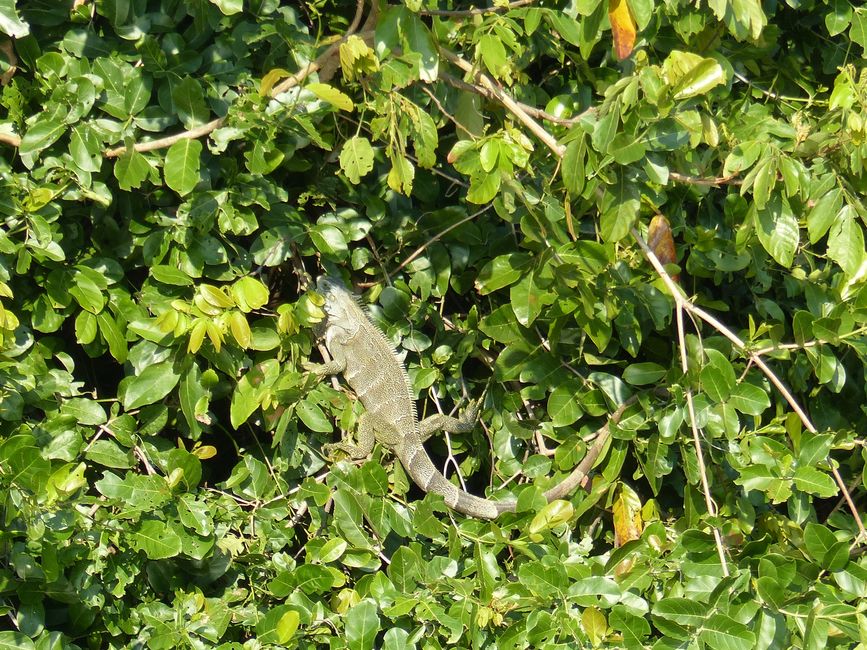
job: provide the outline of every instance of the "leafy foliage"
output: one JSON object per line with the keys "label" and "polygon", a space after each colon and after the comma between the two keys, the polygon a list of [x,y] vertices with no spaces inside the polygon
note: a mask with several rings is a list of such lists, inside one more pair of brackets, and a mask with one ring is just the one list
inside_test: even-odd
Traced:
{"label": "leafy foliage", "polygon": [[[0,647],[155,647],[266,646],[360,648],[523,647],[850,647],[867,644],[867,567],[857,539],[861,525],[841,498],[839,476],[863,510],[867,293],[864,236],[867,145],[867,10],[844,0],[761,3],[757,0],[517,2],[482,10],[418,0],[401,4],[211,0],[0,1],[0,188],[0,611],[13,630],[0,632]],[[361,286],[372,317],[402,349],[423,413],[485,394],[482,427],[429,445],[430,453],[474,492],[518,500],[518,512],[489,523],[465,519],[410,485],[402,468],[378,451],[362,465],[324,459],[322,445],[356,424],[359,411],[346,393],[303,372],[322,315],[320,297],[298,284],[321,268]],[[624,404],[587,491],[545,506],[540,492],[576,466],[617,407]],[[681,326],[669,279],[639,245],[656,215],[650,245],[697,304],[719,320]]]}

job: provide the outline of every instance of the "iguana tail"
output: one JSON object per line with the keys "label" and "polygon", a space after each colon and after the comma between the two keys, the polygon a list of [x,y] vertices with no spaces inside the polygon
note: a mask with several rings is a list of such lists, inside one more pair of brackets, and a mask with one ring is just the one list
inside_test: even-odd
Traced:
{"label": "iguana tail", "polygon": [[[419,445],[398,451],[399,459],[417,485],[424,491],[441,495],[449,507],[462,513],[478,518],[493,519],[503,512],[516,512],[516,501],[496,501],[475,496],[457,487],[446,479],[434,465],[423,446]],[[634,397],[625,401],[611,416],[604,426],[597,431],[596,439],[582,460],[570,474],[555,486],[544,493],[547,502],[566,497],[580,485],[584,484],[589,474],[608,442],[610,435],[610,425],[619,421],[627,407],[636,401]]]}
{"label": "iguana tail", "polygon": [[462,513],[474,517],[484,519],[493,519],[503,512],[514,512],[517,504],[512,501],[495,501],[475,496],[457,487],[446,479],[440,471],[434,465],[423,446],[419,444],[406,449],[396,450],[399,459],[415,483],[426,493],[433,493],[441,495],[449,507]]}

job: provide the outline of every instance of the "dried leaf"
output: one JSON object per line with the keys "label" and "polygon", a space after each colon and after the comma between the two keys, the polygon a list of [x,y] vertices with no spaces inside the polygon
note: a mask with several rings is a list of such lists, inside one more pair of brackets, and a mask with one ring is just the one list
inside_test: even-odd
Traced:
{"label": "dried leaf", "polygon": [[631,14],[626,0],[609,0],[609,18],[612,30],[614,45],[614,50],[618,60],[622,60],[628,57],[632,52],[635,42],[637,30],[635,22]]}
{"label": "dried leaf", "polygon": [[[662,215],[656,215],[651,221],[648,232],[648,245],[663,265],[672,264],[677,264],[677,257],[675,245],[670,225],[666,217]],[[675,282],[679,282],[679,274],[673,274],[672,278]]]}

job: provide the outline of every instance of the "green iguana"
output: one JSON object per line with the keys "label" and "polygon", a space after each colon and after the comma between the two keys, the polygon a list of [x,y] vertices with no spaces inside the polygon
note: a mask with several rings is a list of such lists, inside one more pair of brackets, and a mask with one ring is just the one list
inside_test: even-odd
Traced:
{"label": "green iguana", "polygon": [[[321,335],[333,361],[323,364],[306,364],[307,369],[321,376],[341,373],[366,409],[359,420],[356,445],[345,439],[338,443],[325,446],[326,455],[333,449],[343,450],[355,459],[369,456],[376,441],[394,452],[414,482],[424,491],[441,495],[449,507],[473,517],[492,519],[504,512],[515,512],[516,501],[496,501],[478,497],[456,487],[436,468],[422,443],[436,431],[461,432],[471,431],[478,416],[478,406],[474,403],[458,418],[442,415],[434,415],[418,421],[410,382],[404,366],[397,356],[395,349],[382,332],[369,318],[352,293],[338,280],[322,276],[317,281],[317,290],[325,299],[324,307],[327,317]],[[544,493],[548,501],[564,497],[584,481],[608,439],[608,425],[605,425],[583,460],[561,483]],[[625,403],[610,419],[616,422],[626,405]]]}

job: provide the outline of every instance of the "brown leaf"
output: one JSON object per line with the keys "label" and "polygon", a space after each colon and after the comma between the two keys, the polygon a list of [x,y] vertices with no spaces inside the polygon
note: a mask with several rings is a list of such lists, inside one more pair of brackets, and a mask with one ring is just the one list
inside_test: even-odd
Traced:
{"label": "brown leaf", "polygon": [[[628,542],[639,538],[642,532],[643,524],[641,513],[642,504],[636,492],[626,485],[621,483],[618,486],[612,507],[615,536],[615,547],[619,547]],[[633,566],[632,558],[626,558],[615,567],[615,575],[620,576],[627,574]]]}
{"label": "brown leaf", "polygon": [[11,80],[17,70],[17,64],[18,60],[14,50],[13,41],[11,40],[0,42],[0,55],[5,59],[9,66],[9,67],[0,77],[0,85],[7,85]]}
{"label": "brown leaf", "polygon": [[615,54],[620,61],[626,58],[632,53],[636,38],[636,25],[632,17],[626,0],[609,0],[609,18],[611,26],[613,38]]}
{"label": "brown leaf", "polygon": [[[648,246],[663,265],[672,264],[677,264],[677,254],[670,225],[666,217],[662,215],[656,215],[651,221],[648,232]],[[679,282],[679,274],[673,274],[672,278],[675,282]]]}

